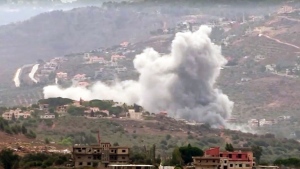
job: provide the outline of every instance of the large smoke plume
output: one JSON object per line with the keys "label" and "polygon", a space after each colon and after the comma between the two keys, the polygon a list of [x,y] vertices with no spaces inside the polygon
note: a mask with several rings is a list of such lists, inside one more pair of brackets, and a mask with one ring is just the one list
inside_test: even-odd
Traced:
{"label": "large smoke plume", "polygon": [[48,86],[44,88],[44,94],[45,98],[54,97],[62,97],[76,99],[83,98],[84,100],[99,99],[109,99],[130,104],[136,103],[142,106],[147,110],[151,112],[158,112],[162,110],[166,110],[171,115],[175,117],[184,118],[190,120],[195,120],[201,122],[206,122],[215,125],[225,125],[225,120],[230,116],[234,103],[230,101],[227,96],[214,86],[219,75],[221,67],[227,63],[227,60],[222,56],[220,47],[212,43],[209,37],[212,29],[206,26],[201,26],[198,31],[194,32],[177,33],[175,38],[172,42],[171,54],[166,55],[162,55],[151,48],[145,49],[143,53],[135,57],[134,61],[134,66],[140,75],[138,81],[129,80],[118,82],[109,86],[101,82],[98,82],[88,89],[79,87],[72,87],[64,89],[56,85],[52,86]]}

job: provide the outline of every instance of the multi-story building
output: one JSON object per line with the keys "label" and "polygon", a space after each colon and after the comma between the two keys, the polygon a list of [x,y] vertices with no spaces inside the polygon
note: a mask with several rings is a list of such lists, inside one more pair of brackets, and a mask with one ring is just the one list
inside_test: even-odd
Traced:
{"label": "multi-story building", "polygon": [[2,115],[2,118],[6,120],[13,120],[13,118],[17,119],[22,118],[26,119],[30,117],[31,117],[31,112],[29,111],[22,112],[22,110],[18,108],[14,110],[10,110],[6,112],[5,111]]}
{"label": "multi-story building", "polygon": [[236,150],[232,152],[226,151],[220,151],[220,147],[215,147],[209,149],[205,151],[205,153],[204,157],[193,157],[193,161],[194,163],[195,169],[243,169],[252,169],[255,165],[253,154],[250,148],[244,148],[236,149]]}
{"label": "multi-story building", "polygon": [[74,164],[75,169],[76,168],[86,167],[103,168],[108,168],[109,163],[110,164],[128,164],[129,162],[129,148],[127,147],[111,146],[111,144],[109,143],[99,143],[101,144],[93,145],[74,145],[73,148],[73,154],[72,152]]}

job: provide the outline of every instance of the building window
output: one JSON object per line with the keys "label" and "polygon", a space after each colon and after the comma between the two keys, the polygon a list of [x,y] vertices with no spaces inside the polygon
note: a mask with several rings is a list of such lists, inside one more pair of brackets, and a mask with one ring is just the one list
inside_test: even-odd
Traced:
{"label": "building window", "polygon": [[242,158],[242,156],[243,155],[239,154],[238,153],[237,158]]}
{"label": "building window", "polygon": [[83,163],[81,162],[79,162],[79,165],[83,165]]}
{"label": "building window", "polygon": [[220,157],[223,157],[223,154],[220,154]]}
{"label": "building window", "polygon": [[127,152],[125,151],[127,150],[122,150],[123,153]]}
{"label": "building window", "polygon": [[211,161],[214,163],[215,163],[215,160]]}
{"label": "building window", "polygon": [[239,167],[242,167],[242,164],[239,164]]}
{"label": "building window", "polygon": [[232,158],[232,154],[229,154],[229,158]]}
{"label": "building window", "polygon": [[227,160],[224,160],[225,165],[227,162]]}
{"label": "building window", "polygon": [[122,155],[122,159],[125,159],[124,155],[123,157]]}
{"label": "building window", "polygon": [[88,155],[88,159],[91,159],[93,157],[89,156]]}
{"label": "building window", "polygon": [[81,159],[81,156],[79,156],[76,158]]}
{"label": "building window", "polygon": [[230,164],[230,167],[233,167],[233,164]]}

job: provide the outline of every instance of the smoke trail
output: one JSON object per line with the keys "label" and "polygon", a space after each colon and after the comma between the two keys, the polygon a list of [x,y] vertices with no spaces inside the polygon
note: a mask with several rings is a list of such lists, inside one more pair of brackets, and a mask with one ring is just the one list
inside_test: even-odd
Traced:
{"label": "smoke trail", "polygon": [[17,70],[14,77],[13,81],[14,81],[16,87],[20,87],[20,81],[19,77],[22,69],[21,68],[17,69]]}
{"label": "smoke trail", "polygon": [[32,68],[31,72],[29,74],[30,79],[34,82],[37,83],[38,82],[34,77],[35,74],[38,69],[39,65],[40,64],[35,64]]}
{"label": "smoke trail", "polygon": [[64,97],[78,100],[81,97],[86,100],[97,99],[111,99],[116,101],[125,102],[130,104],[135,103],[142,105],[145,109],[151,112],[158,112],[162,110],[166,110],[173,116],[188,119],[196,120],[200,122],[207,122],[213,125],[225,125],[225,119],[230,117],[233,106],[233,102],[230,101],[227,96],[218,89],[214,87],[215,82],[220,73],[220,68],[228,62],[221,54],[221,48],[211,42],[209,36],[212,29],[206,26],[201,26],[198,31],[194,32],[177,33],[172,43],[171,53],[167,55],[161,55],[152,48],[145,49],[143,53],[136,56],[133,62],[136,69],[140,74],[138,82],[130,80],[119,82],[109,86],[102,83],[98,82],[89,89],[77,87],[71,87],[64,90],[58,86],[48,86],[44,88],[44,94],[45,98],[54,97]]}

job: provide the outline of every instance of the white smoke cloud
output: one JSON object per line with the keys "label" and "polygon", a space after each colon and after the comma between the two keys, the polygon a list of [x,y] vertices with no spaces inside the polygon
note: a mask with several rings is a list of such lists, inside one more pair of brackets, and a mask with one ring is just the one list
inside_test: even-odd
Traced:
{"label": "white smoke cloud", "polygon": [[138,81],[129,80],[118,82],[109,86],[101,82],[98,82],[88,89],[80,87],[72,87],[64,89],[56,85],[52,86],[48,86],[44,88],[44,94],[45,98],[54,97],[64,97],[78,100],[80,97],[86,100],[99,99],[108,99],[131,104],[136,103],[142,106],[147,110],[151,112],[158,112],[165,109],[171,116],[194,120],[201,122],[207,122],[213,125],[225,125],[225,119],[229,118],[231,114],[233,106],[233,102],[224,94],[214,86],[219,75],[221,67],[227,63],[227,60],[222,56],[220,47],[212,43],[209,37],[212,29],[206,26],[201,26],[198,31],[194,32],[177,33],[172,43],[171,53],[167,55],[162,55],[151,48],[145,49],[143,53],[135,57],[134,61],[134,66],[140,75]]}

